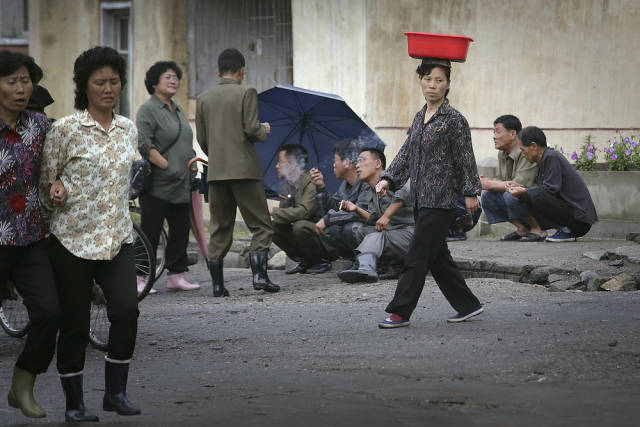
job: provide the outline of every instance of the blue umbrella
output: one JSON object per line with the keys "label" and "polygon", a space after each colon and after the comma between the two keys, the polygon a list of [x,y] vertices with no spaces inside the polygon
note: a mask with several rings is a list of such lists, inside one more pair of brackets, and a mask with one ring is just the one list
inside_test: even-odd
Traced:
{"label": "blue umbrella", "polygon": [[267,197],[276,199],[280,185],[275,166],[278,160],[278,153],[284,144],[299,144],[307,149],[309,156],[308,169],[315,167],[323,173],[326,187],[331,192],[336,191],[339,185],[333,171],[333,149],[336,142],[344,138],[353,138],[384,147],[384,143],[380,139],[353,111],[339,95],[319,92],[288,85],[278,85],[259,94],[258,99],[259,122],[270,122],[271,131],[265,142],[255,144],[263,172]]}

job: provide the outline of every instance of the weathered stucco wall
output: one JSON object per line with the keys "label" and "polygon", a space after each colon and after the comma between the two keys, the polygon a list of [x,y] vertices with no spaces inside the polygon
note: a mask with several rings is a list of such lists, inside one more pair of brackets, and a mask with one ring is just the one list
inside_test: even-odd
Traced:
{"label": "weathered stucco wall", "polygon": [[[43,84],[50,92],[55,100],[54,104],[46,109],[49,116],[58,118],[73,112],[73,64],[77,56],[86,49],[100,44],[100,0],[50,0],[44,1],[30,0],[30,53],[45,72]],[[188,9],[185,2],[178,0],[132,0],[130,15],[132,22],[132,72],[127,78],[133,89],[132,116],[133,121],[138,108],[149,96],[144,85],[145,71],[157,60],[174,60],[183,70],[182,85],[174,100],[187,108],[188,80],[188,56],[187,41]]]}
{"label": "weathered stucco wall", "polygon": [[99,1],[95,0],[74,1],[66,0],[51,0],[45,1],[29,0],[30,38],[29,53],[44,70],[44,78],[41,84],[48,89],[56,102],[45,110],[50,117],[59,118],[74,111],[73,72],[73,61],[83,51],[98,44],[100,39]]}
{"label": "weathered stucco wall", "polygon": [[546,129],[549,144],[575,149],[582,144],[585,136],[591,133],[600,147],[614,132],[615,128],[635,128],[626,134],[640,134],[640,101],[636,95],[640,90],[640,62],[636,47],[640,45],[640,2],[633,0],[514,0],[507,2],[499,0],[335,0],[328,2],[309,0],[292,0],[294,43],[294,85],[339,93],[379,134],[389,145],[389,154],[395,154],[415,113],[424,103],[414,71],[419,61],[408,56],[405,31],[414,31],[466,35],[474,38],[465,64],[453,64],[450,102],[469,119],[477,160],[495,157],[491,129],[493,120],[501,114],[510,113],[518,115],[525,125],[535,125]]}
{"label": "weathered stucco wall", "polygon": [[183,74],[179,91],[174,97],[174,101],[187,109],[188,85],[188,54],[187,43],[188,9],[186,2],[179,0],[134,0],[132,16],[133,22],[133,68],[132,74],[133,88],[133,113],[137,112],[139,106],[150,97],[144,85],[145,74],[149,67],[158,61],[174,60],[182,70]]}

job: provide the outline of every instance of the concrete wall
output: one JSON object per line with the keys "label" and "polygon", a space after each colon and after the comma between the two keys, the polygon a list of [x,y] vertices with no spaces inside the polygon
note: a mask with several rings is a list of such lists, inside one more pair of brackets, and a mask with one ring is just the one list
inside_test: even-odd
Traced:
{"label": "concrete wall", "polygon": [[147,69],[157,61],[166,60],[174,60],[183,71],[180,89],[173,100],[187,109],[188,86],[188,52],[187,45],[188,11],[187,2],[179,0],[134,0],[132,16],[133,22],[133,75],[131,80],[133,84],[133,106],[132,110],[135,114],[141,104],[148,100],[149,96],[144,85],[144,80]]}
{"label": "concrete wall", "polygon": [[[52,117],[58,118],[73,112],[73,64],[77,56],[86,49],[100,44],[100,0],[29,0],[30,26],[30,53],[44,70],[45,74],[42,84],[47,87],[55,100],[54,104],[47,108],[47,113]],[[130,19],[132,20],[132,72],[127,78],[133,89],[132,120],[140,105],[149,97],[144,85],[144,77],[147,69],[157,60],[174,60],[183,70],[182,86],[175,97],[175,101],[187,108],[188,80],[188,51],[187,44],[188,8],[185,2],[178,0],[133,0]]]}
{"label": "concrete wall", "polygon": [[324,2],[312,0],[292,0],[294,43],[294,85],[340,94],[389,145],[389,153],[395,155],[414,114],[424,103],[414,71],[419,61],[408,57],[405,30],[464,35],[474,38],[465,64],[453,64],[450,102],[469,119],[477,159],[495,158],[491,129],[493,120],[502,113],[518,114],[524,125],[536,125],[545,129],[550,145],[561,145],[570,150],[576,149],[590,133],[600,146],[613,134],[615,128],[632,128],[625,133],[640,134],[639,98],[640,74],[632,72],[640,67],[637,47],[640,43],[640,2],[633,0],[511,0],[335,0]]}
{"label": "concrete wall", "polygon": [[81,1],[65,0],[51,0],[47,1],[29,0],[30,40],[29,53],[44,70],[44,78],[42,83],[50,92],[56,102],[45,110],[50,117],[59,118],[73,112],[74,98],[72,78],[73,74],[73,62],[80,53],[88,48],[99,44],[100,34],[99,4],[97,0],[85,0]]}

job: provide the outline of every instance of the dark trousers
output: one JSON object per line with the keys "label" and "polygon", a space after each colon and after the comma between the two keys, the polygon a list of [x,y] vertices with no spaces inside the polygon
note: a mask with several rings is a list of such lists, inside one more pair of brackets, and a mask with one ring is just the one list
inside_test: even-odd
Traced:
{"label": "dark trousers", "polygon": [[529,188],[521,198],[528,206],[532,212],[534,217],[542,229],[557,228],[568,227],[577,238],[583,236],[591,229],[591,224],[582,222],[575,219],[575,210],[573,206],[558,197],[553,195],[542,187]]}
{"label": "dark trousers", "polygon": [[189,218],[189,204],[185,203],[175,204],[159,199],[148,194],[143,193],[141,197],[141,228],[148,239],[154,251],[155,255],[164,221],[166,219],[169,227],[168,240],[165,252],[166,267],[170,273],[182,273],[188,271],[188,259],[186,250],[188,245],[190,225]]}
{"label": "dark trousers", "polygon": [[480,303],[467,286],[463,276],[451,257],[445,238],[449,227],[455,216],[455,209],[440,209],[421,208],[415,210],[416,223],[415,230],[398,284],[393,299],[386,308],[386,312],[397,314],[408,320],[415,309],[424,286],[426,275],[430,270],[443,295],[457,312],[464,312],[477,307]]}
{"label": "dark trousers", "polygon": [[124,244],[113,260],[88,260],[77,257],[67,250],[55,237],[51,235],[50,256],[60,299],[62,316],[58,342],[57,367],[60,374],[76,373],[83,370],[90,323],[90,308],[93,280],[101,287],[106,299],[107,314],[110,324],[108,343],[108,358],[116,360],[130,360],[133,354],[137,331],[138,308],[133,245]]}
{"label": "dark trousers", "polygon": [[321,262],[325,256],[323,247],[315,230],[315,222],[304,220],[300,220],[290,224],[274,224],[274,243],[284,251],[289,258],[299,261],[305,261],[309,264],[315,264]]}
{"label": "dark trousers", "polygon": [[35,374],[46,372],[54,354],[60,314],[59,301],[47,252],[47,240],[42,240],[23,247],[7,246],[0,246],[0,288],[4,288],[8,280],[12,281],[22,298],[27,309],[31,327],[22,352],[19,356],[16,365],[19,368]]}
{"label": "dark trousers", "polygon": [[252,239],[250,247],[250,251],[268,251],[273,240],[273,229],[264,191],[264,184],[262,180],[240,179],[236,180],[227,180],[213,181],[209,183],[210,211],[210,239],[208,253],[210,260],[222,260],[231,247],[236,216],[236,209],[239,209],[243,219],[252,234]]}
{"label": "dark trousers", "polygon": [[363,222],[349,222],[341,225],[330,225],[325,230],[326,235],[320,237],[323,246],[330,259],[334,260],[340,257],[351,259],[355,257],[355,249],[360,243],[358,236],[358,230],[363,226]]}

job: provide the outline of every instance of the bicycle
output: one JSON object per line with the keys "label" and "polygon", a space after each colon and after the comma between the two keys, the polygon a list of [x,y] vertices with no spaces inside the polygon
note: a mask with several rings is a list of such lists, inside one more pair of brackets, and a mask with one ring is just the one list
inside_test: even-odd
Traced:
{"label": "bicycle", "polygon": [[0,324],[6,333],[12,337],[20,338],[26,335],[31,327],[27,310],[22,298],[15,288],[14,282],[7,281],[6,292],[4,296],[0,295]]}

